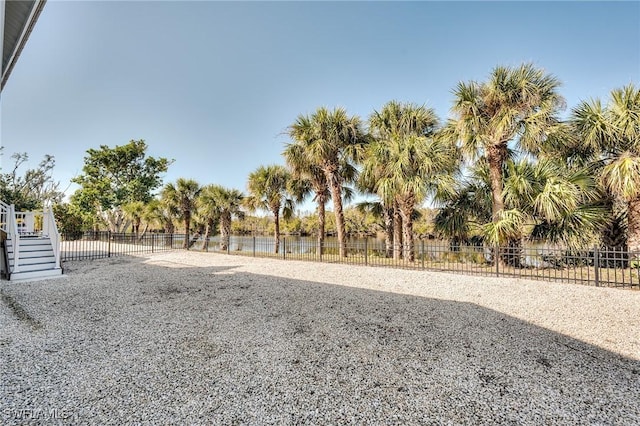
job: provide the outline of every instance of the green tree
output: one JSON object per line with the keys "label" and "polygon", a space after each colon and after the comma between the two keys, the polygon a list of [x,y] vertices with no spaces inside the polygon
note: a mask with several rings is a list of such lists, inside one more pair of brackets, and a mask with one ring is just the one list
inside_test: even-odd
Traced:
{"label": "green tree", "polygon": [[197,214],[205,223],[205,230],[203,238],[203,251],[208,251],[209,239],[212,231],[219,222],[221,213],[220,211],[220,207],[217,202],[217,196],[218,186],[210,184],[203,187],[196,201]]}
{"label": "green tree", "polygon": [[174,221],[178,219],[180,214],[178,208],[171,202],[165,198],[161,197],[160,200],[156,198],[147,203],[144,216],[146,221],[151,224],[158,224],[165,234],[165,246],[171,247],[173,242],[173,235],[175,231],[175,226]]}
{"label": "green tree", "polygon": [[286,218],[292,217],[294,201],[290,191],[291,181],[291,176],[287,169],[278,165],[273,165],[269,166],[260,166],[248,176],[248,190],[249,194],[245,202],[248,208],[253,211],[260,209],[268,211],[273,215],[275,228],[274,231],[274,251],[277,255],[279,251],[280,237],[280,216],[282,210],[282,215]]}
{"label": "green tree", "polygon": [[358,208],[358,206],[346,207],[344,211],[345,215],[345,228],[346,234],[350,237],[367,237],[376,235],[376,219],[373,214],[365,209]]}
{"label": "green tree", "polygon": [[[435,229],[443,236],[451,239],[453,246],[468,241],[475,236],[491,245],[496,245],[505,241],[516,242],[530,240],[561,244],[569,247],[582,248],[592,243],[604,221],[604,208],[599,198],[600,194],[592,170],[581,166],[569,167],[558,159],[528,160],[524,159],[516,161],[508,159],[503,166],[504,195],[505,207],[504,213],[498,222],[492,222],[492,195],[489,168],[485,159],[470,169],[470,176],[458,186],[457,190],[434,218]],[[518,244],[512,244],[514,251],[507,256],[515,264],[519,264]]]}
{"label": "green tree", "polygon": [[52,206],[53,212],[59,232],[63,235],[64,239],[69,240],[74,240],[81,237],[84,230],[87,226],[86,222],[87,217],[80,212],[73,205],[66,203],[59,203]]}
{"label": "green tree", "polygon": [[[385,250],[385,256],[399,259],[402,251],[402,219],[399,213],[399,207],[394,197],[387,197],[383,194],[379,193],[380,188],[377,183],[383,178],[385,170],[385,164],[378,163],[365,152],[364,158],[365,168],[365,172],[360,174],[356,183],[356,188],[361,192],[368,195],[376,195],[379,201],[362,202],[356,206],[362,211],[371,213],[382,218],[384,226]],[[371,150],[371,145],[369,145],[367,150]],[[374,136],[374,145],[376,140]]]}
{"label": "green tree", "polygon": [[439,138],[436,134],[438,119],[433,109],[412,104],[404,104],[392,101],[384,106],[380,112],[374,112],[370,120],[370,126],[376,140],[369,145],[364,158],[363,174],[367,180],[376,181],[374,188],[385,205],[397,204],[402,219],[403,245],[402,255],[406,260],[413,261],[415,257],[413,223],[413,215],[417,206],[424,201],[429,193],[435,193],[437,186],[449,181],[458,164],[458,155],[455,145],[446,138]]}
{"label": "green tree", "polygon": [[[378,180],[380,179],[383,168],[381,166],[375,169],[371,168],[365,173],[360,174],[356,183],[356,189],[360,192],[366,195],[376,195],[379,200],[359,202],[356,207],[363,212],[367,212],[372,214],[382,220],[382,229],[384,233],[386,258],[393,256],[394,234],[394,208],[395,204],[393,200],[383,199],[380,195],[376,193]],[[402,234],[398,234],[399,239]]]}
{"label": "green tree", "polygon": [[496,225],[511,215],[504,213],[503,178],[503,166],[508,157],[509,144],[524,151],[535,154],[557,134],[561,128],[557,116],[564,104],[564,99],[558,94],[559,81],[553,76],[546,73],[530,64],[524,64],[518,67],[495,67],[488,81],[481,83],[473,81],[468,83],[460,82],[454,92],[455,98],[453,109],[454,117],[449,123],[449,134],[461,142],[462,148],[469,159],[474,161],[481,157],[485,157],[488,165],[492,200],[492,221]]}
{"label": "green tree", "polygon": [[[313,192],[313,200],[317,205],[318,224],[317,231],[317,252],[321,255],[324,249],[324,241],[326,233],[326,204],[331,196],[326,175],[321,167],[311,161],[312,159],[305,150],[306,145],[304,141],[299,140],[293,143],[287,144],[283,154],[288,165],[292,172],[294,180],[297,184],[297,197],[301,199],[305,197],[307,192]],[[355,167],[348,162],[341,162],[339,173],[345,183],[353,181],[357,173]],[[352,194],[350,188],[343,186],[342,191],[343,200],[352,198]]]}
{"label": "green tree", "polygon": [[307,179],[309,186],[314,193],[313,200],[317,205],[318,224],[317,233],[317,253],[322,254],[324,245],[326,222],[326,204],[331,196],[325,173],[318,165],[311,162],[309,156],[306,155],[304,143],[292,143],[287,144],[283,154],[288,165],[292,171],[292,174],[295,179]]}
{"label": "green tree", "polygon": [[241,208],[245,197],[243,193],[236,189],[229,189],[221,187],[218,193],[217,200],[219,204],[221,212],[220,229],[222,248],[225,249],[229,246],[230,240],[232,220],[234,217],[241,218],[245,215]]}
{"label": "green tree", "polygon": [[145,220],[146,220],[150,223],[159,225],[161,229],[164,233],[171,234],[175,233],[175,227],[174,220],[178,219],[179,215],[179,212],[177,208],[165,198],[156,199],[156,198],[146,204]]}
{"label": "green tree", "polygon": [[83,174],[71,180],[81,186],[72,197],[72,202],[84,211],[91,212],[101,217],[108,225],[110,230],[114,232],[121,232],[127,223],[122,205],[139,201],[147,204],[153,197],[152,192],[162,185],[161,174],[167,171],[171,161],[164,158],[154,158],[146,155],[147,145],[143,140],[132,140],[128,144],[111,148],[105,145],[100,146],[100,149],[89,149],[84,159]]}
{"label": "green tree", "polygon": [[313,165],[319,168],[324,173],[327,185],[331,193],[336,221],[340,256],[346,256],[346,246],[343,207],[343,186],[347,178],[343,173],[345,165],[360,161],[363,148],[369,140],[363,130],[359,117],[355,116],[348,116],[344,109],[338,108],[331,111],[325,108],[320,108],[309,116],[300,115],[289,128],[289,134],[295,144],[301,147],[298,157],[304,159],[299,161],[301,165]]}
{"label": "green tree", "polygon": [[44,204],[50,203],[55,204],[61,202],[64,195],[59,189],[59,183],[53,180],[52,174],[55,164],[54,156],[46,155],[36,168],[28,169],[22,175],[19,171],[22,165],[28,161],[29,157],[27,153],[15,153],[10,157],[13,161],[13,166],[10,172],[0,174],[0,199],[7,204],[14,204],[17,211],[29,211],[43,208]]}
{"label": "green tree", "polygon": [[140,225],[141,225],[145,212],[145,203],[139,201],[135,201],[123,205],[122,208],[126,219],[131,223],[133,230],[137,238],[139,235]]}
{"label": "green tree", "polygon": [[627,249],[633,252],[640,253],[640,90],[630,83],[625,87],[613,90],[608,105],[603,105],[599,100],[585,101],[572,110],[572,122],[578,136],[579,152],[594,161],[599,161],[602,166],[599,175],[605,190],[624,203],[627,221]]}
{"label": "green tree", "polygon": [[[244,199],[244,194],[240,191],[236,189],[228,189],[218,185],[209,185],[204,188],[199,198],[199,210],[202,209],[207,212],[206,218],[213,218],[219,222],[221,241],[220,246],[221,250],[227,250],[230,242],[232,219],[235,217],[242,219],[244,215],[241,207]],[[209,222],[207,228],[210,229],[213,222]],[[205,238],[209,234],[205,231]]]}
{"label": "green tree", "polygon": [[190,230],[192,215],[196,207],[196,202],[201,190],[200,185],[193,179],[178,178],[175,184],[171,183],[166,184],[162,190],[161,195],[166,201],[171,206],[178,211],[179,217],[183,221],[185,230],[185,238],[183,246],[184,249],[189,249],[190,239]]}

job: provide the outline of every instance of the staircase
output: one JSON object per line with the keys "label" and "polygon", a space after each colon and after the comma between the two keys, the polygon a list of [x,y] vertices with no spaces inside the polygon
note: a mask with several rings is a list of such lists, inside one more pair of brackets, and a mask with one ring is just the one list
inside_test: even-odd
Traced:
{"label": "staircase", "polygon": [[39,212],[15,212],[14,205],[7,205],[0,200],[0,234],[3,239],[2,268],[3,276],[11,281],[20,281],[54,277],[62,275],[62,270],[60,266],[60,257],[59,236],[53,215],[50,209]]}
{"label": "staircase", "polygon": [[9,270],[13,271],[10,276],[10,281],[27,280],[59,276],[63,273],[61,268],[56,268],[56,258],[50,237],[28,236],[30,237],[21,237],[20,246],[20,254],[18,262],[18,268],[15,268],[15,262],[13,246],[9,237],[5,246],[7,250],[7,258],[9,265]]}

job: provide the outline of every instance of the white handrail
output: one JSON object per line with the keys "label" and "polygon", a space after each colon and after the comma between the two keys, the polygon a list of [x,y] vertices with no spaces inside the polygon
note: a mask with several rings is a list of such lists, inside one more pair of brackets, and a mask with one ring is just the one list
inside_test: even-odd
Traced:
{"label": "white handrail", "polygon": [[12,237],[11,239],[13,248],[14,262],[13,269],[11,273],[19,272],[20,248],[20,236],[18,232],[17,223],[15,216],[15,205],[11,204],[9,207],[8,223],[8,227],[11,231]]}
{"label": "white handrail", "polygon": [[10,208],[10,206],[5,203],[1,201],[0,202],[0,229],[6,233],[8,234],[9,232],[8,224],[9,224],[8,220]]}
{"label": "white handrail", "polygon": [[55,269],[60,269],[60,238],[59,234],[53,213],[53,209],[49,207],[45,207],[43,214],[43,234],[47,235],[50,239],[52,245],[55,258]]}
{"label": "white handrail", "polygon": [[38,235],[42,233],[44,225],[44,220],[45,210],[39,210],[35,211],[19,211],[15,212],[15,216],[18,226],[18,230],[21,235]]}

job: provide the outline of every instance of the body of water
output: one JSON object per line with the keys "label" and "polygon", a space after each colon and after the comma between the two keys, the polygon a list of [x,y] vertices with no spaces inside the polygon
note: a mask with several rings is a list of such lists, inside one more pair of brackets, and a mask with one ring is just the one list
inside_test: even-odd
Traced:
{"label": "body of water", "polygon": [[[414,240],[416,258],[424,257],[434,260],[456,253],[460,256],[473,257],[475,262],[490,261],[492,256],[492,250],[488,247],[472,247],[464,246],[458,251],[452,250],[448,240],[421,240]],[[274,236],[231,236],[229,252],[257,253],[274,253]],[[525,266],[536,267],[548,267],[553,265],[547,261],[556,254],[564,254],[564,250],[544,244],[527,244],[521,251],[521,261]],[[316,237],[310,236],[281,236],[279,253],[305,255],[316,255],[318,250]],[[376,238],[347,238],[347,252],[354,254],[367,252],[374,255],[384,256],[386,251],[384,239]],[[326,237],[324,243],[324,252],[328,254],[338,250],[338,237]],[[209,251],[220,251],[220,235],[210,238]],[[202,244],[198,242],[195,247]]]}

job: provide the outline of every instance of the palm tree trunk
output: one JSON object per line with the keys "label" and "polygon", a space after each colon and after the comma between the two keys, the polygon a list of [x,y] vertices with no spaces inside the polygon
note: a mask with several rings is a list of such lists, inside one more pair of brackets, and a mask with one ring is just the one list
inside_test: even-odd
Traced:
{"label": "palm tree trunk", "polygon": [[280,226],[279,213],[279,209],[273,211],[274,219],[274,254],[278,254],[279,250],[280,236]]}
{"label": "palm tree trunk", "polygon": [[628,217],[628,251],[631,252],[631,256],[635,259],[640,257],[640,198],[630,201],[628,204],[627,219]]}
{"label": "palm tree trunk", "polygon": [[403,258],[411,262],[415,260],[413,231],[412,226],[412,220],[413,206],[414,208],[413,196],[410,196],[404,199],[400,205],[400,214],[402,218],[403,244]]}
{"label": "palm tree trunk", "polygon": [[[489,165],[489,173],[492,195],[492,222],[495,223],[499,221],[501,214],[504,209],[503,186],[502,167],[507,154],[507,147],[503,144],[493,144],[487,150],[487,158]],[[505,261],[504,256],[499,256],[497,252],[494,257],[501,265],[505,265]]]}
{"label": "palm tree trunk", "polygon": [[231,216],[230,212],[225,212],[221,215],[220,220],[221,246],[221,250],[226,250],[229,248],[230,240],[231,220]]}
{"label": "palm tree trunk", "polygon": [[170,248],[173,244],[173,235],[175,232],[175,227],[173,223],[174,222],[169,221],[166,225],[165,230],[165,246]]}
{"label": "palm tree trunk", "polygon": [[187,250],[189,249],[189,234],[191,217],[190,212],[186,212],[185,215],[184,221],[185,229],[185,237],[184,241],[183,248]]}
{"label": "palm tree trunk", "polygon": [[499,219],[500,213],[504,210],[503,189],[502,167],[507,154],[506,145],[500,144],[490,146],[487,153],[487,158],[489,165],[489,171],[492,195],[492,219],[495,224]]}
{"label": "palm tree trunk", "polygon": [[402,257],[402,217],[400,213],[400,209],[398,205],[397,201],[394,201],[393,212],[393,256],[394,260],[400,260]]}
{"label": "palm tree trunk", "polygon": [[141,222],[140,218],[135,220],[135,226],[134,224],[136,239],[139,235],[139,230]]}
{"label": "palm tree trunk", "polygon": [[340,181],[334,173],[326,172],[327,180],[330,184],[334,208],[339,248],[339,257],[347,257],[345,234],[344,216],[342,202],[342,186]]}
{"label": "palm tree trunk", "polygon": [[627,241],[625,237],[624,226],[625,224],[621,216],[616,215],[607,224],[603,229],[601,233],[602,244],[608,249],[622,249],[623,251],[627,251]]}
{"label": "palm tree trunk", "polygon": [[142,232],[138,238],[139,241],[142,241],[144,237],[145,236],[148,229],[149,225],[148,223],[145,223],[145,227],[144,227]]}
{"label": "palm tree trunk", "polygon": [[324,196],[318,196],[318,220],[319,222],[317,240],[317,252],[320,257],[323,253],[325,234],[326,216],[325,206],[326,200]]}
{"label": "palm tree trunk", "polygon": [[393,207],[383,206],[382,212],[383,216],[385,231],[385,257],[389,258],[393,256],[394,225],[393,212]]}
{"label": "palm tree trunk", "polygon": [[213,227],[214,222],[212,218],[208,218],[207,221],[205,228],[203,244],[202,251],[208,251],[209,240],[212,227]]}

